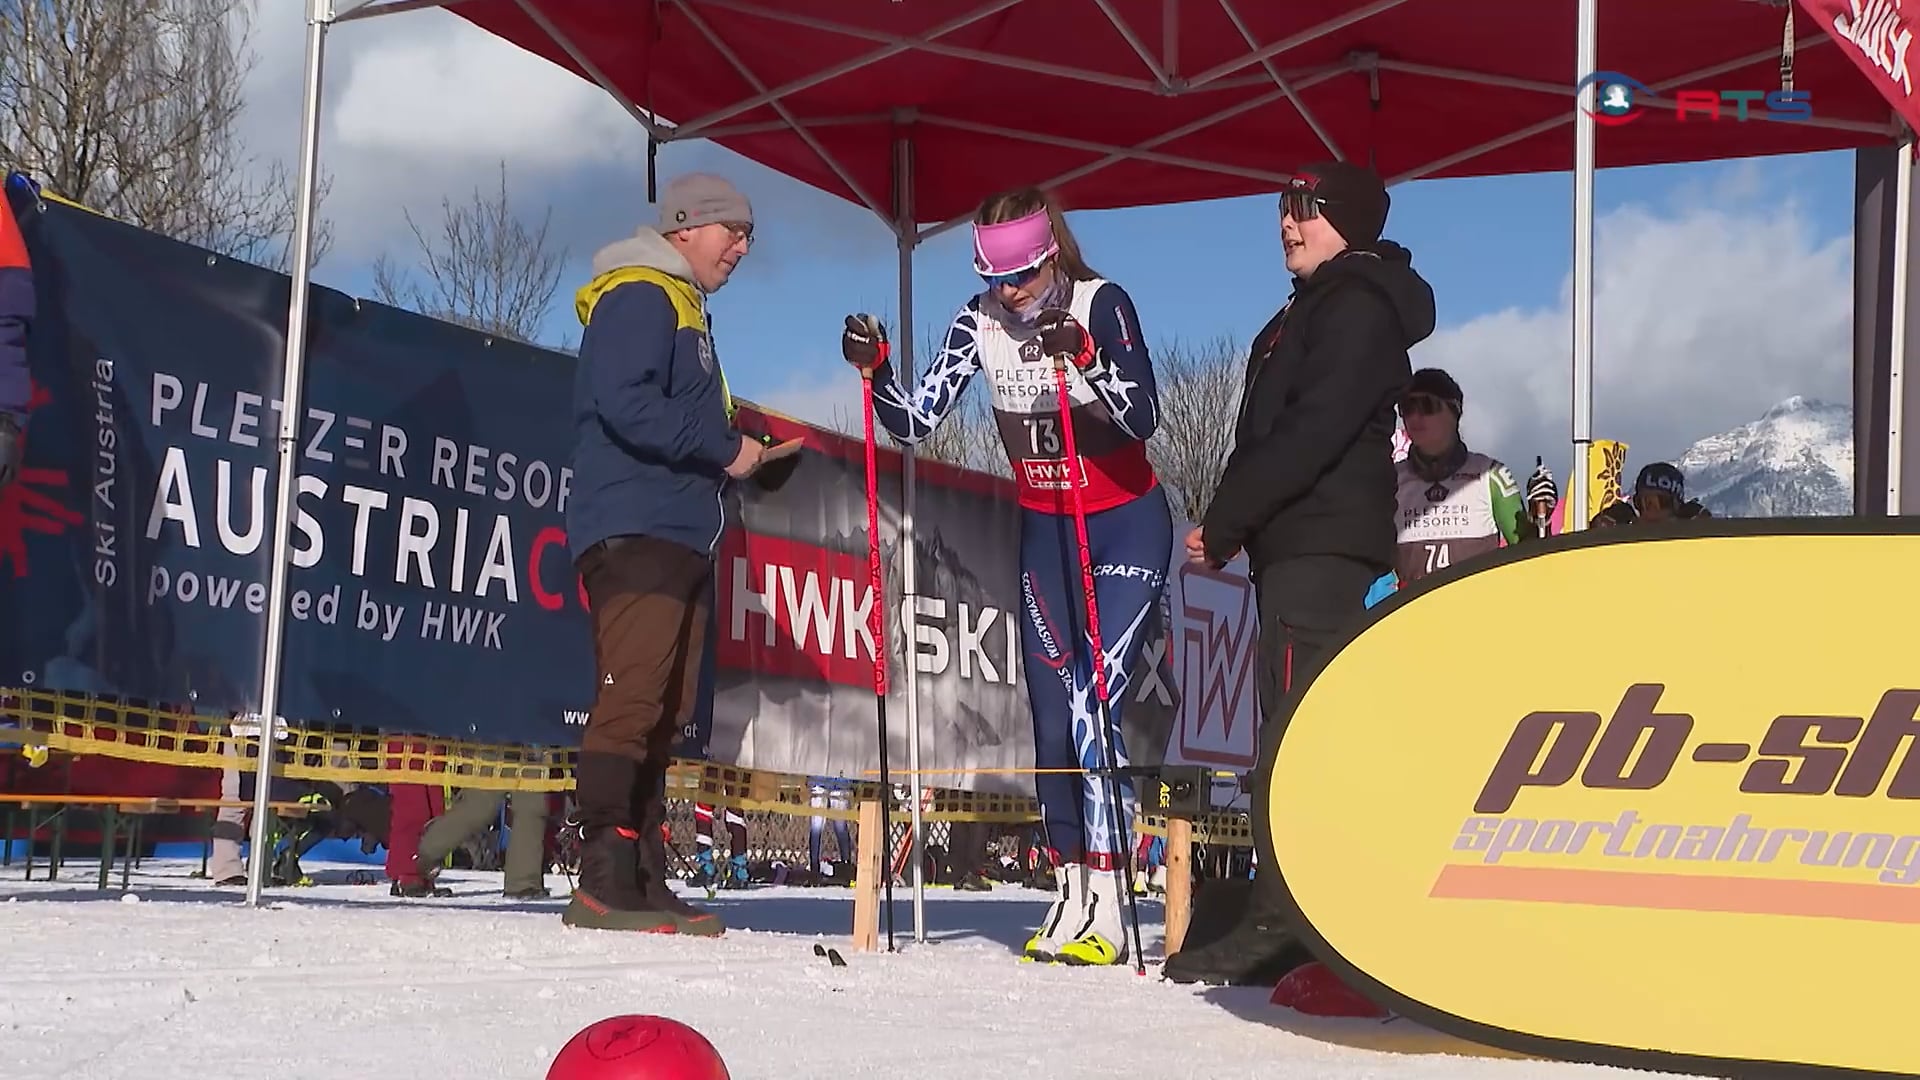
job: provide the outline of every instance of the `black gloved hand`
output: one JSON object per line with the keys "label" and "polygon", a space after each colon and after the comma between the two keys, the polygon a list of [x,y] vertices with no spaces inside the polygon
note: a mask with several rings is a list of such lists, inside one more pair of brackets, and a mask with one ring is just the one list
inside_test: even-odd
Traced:
{"label": "black gloved hand", "polygon": [[17,479],[20,469],[20,460],[24,447],[23,433],[11,416],[0,414],[0,489],[4,489]]}
{"label": "black gloved hand", "polygon": [[1094,358],[1094,348],[1089,334],[1068,311],[1056,308],[1042,311],[1035,322],[1037,336],[1044,355],[1049,359],[1064,356],[1075,367],[1083,371],[1092,365]]}
{"label": "black gloved hand", "polygon": [[847,362],[866,374],[874,371],[888,361],[890,348],[885,327],[875,316],[863,313],[846,316],[843,334],[843,355]]}

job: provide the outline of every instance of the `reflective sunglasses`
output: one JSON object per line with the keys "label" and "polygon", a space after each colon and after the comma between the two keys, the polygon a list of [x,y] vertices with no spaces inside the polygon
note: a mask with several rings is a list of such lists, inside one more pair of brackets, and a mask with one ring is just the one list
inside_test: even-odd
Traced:
{"label": "reflective sunglasses", "polygon": [[1283,216],[1291,216],[1297,221],[1305,221],[1319,216],[1322,206],[1329,205],[1330,200],[1314,193],[1303,181],[1294,180],[1283,190],[1280,201],[1280,209]]}
{"label": "reflective sunglasses", "polygon": [[1037,265],[1023,269],[1001,274],[980,274],[982,280],[990,287],[1004,287],[1023,288],[1037,279],[1047,265],[1047,261],[1043,261]]}

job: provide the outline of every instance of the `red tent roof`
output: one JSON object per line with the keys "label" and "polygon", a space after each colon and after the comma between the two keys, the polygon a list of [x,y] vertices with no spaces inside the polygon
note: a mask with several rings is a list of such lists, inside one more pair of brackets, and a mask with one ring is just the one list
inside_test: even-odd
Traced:
{"label": "red tent roof", "polygon": [[[1338,153],[1373,164],[1389,180],[1571,169],[1576,4],[1563,0],[665,0],[439,0],[465,20],[603,85],[635,107],[672,123],[671,138],[708,138],[785,174],[897,218],[893,163],[896,134],[912,135],[914,220],[944,221],[968,214],[985,193],[1019,183],[1051,183],[1071,208],[1106,208],[1272,192],[1292,168]],[[1597,160],[1605,167],[1837,149],[1888,142],[1896,132],[1887,102],[1820,22],[1782,0],[1601,0],[1598,25],[1599,66],[1641,82],[1636,122],[1598,129]],[[1802,121],[1676,119],[1669,90],[1771,90],[1782,88],[1782,48],[1789,16],[1794,20],[1793,88],[1810,92],[1813,118]]]}

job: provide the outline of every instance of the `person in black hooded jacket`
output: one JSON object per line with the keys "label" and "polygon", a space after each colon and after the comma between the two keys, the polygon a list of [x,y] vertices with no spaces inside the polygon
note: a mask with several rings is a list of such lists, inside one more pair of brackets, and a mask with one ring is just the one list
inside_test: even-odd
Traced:
{"label": "person in black hooded jacket", "polygon": [[[1362,615],[1369,587],[1392,567],[1396,538],[1396,484],[1392,448],[1396,400],[1412,378],[1409,349],[1434,331],[1436,314],[1433,290],[1413,269],[1407,249],[1381,238],[1390,202],[1382,181],[1369,169],[1344,162],[1301,169],[1281,196],[1281,231],[1294,294],[1256,338],[1250,353],[1233,450],[1207,512],[1185,542],[1190,560],[1219,567],[1246,551],[1258,608],[1263,762],[1286,694],[1309,678],[1354,619]],[[1306,957],[1283,924],[1278,877],[1261,865],[1247,912],[1236,929],[1209,945],[1170,956],[1162,973],[1175,982],[1273,984],[1290,961]],[[1266,779],[1258,770],[1250,779],[1256,831],[1266,828]]]}

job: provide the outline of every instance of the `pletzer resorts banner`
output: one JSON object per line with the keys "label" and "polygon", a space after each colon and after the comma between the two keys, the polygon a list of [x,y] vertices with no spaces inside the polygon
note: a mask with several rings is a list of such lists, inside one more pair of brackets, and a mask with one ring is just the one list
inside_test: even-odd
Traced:
{"label": "pletzer resorts banner", "polygon": [[[190,704],[207,713],[258,711],[288,279],[61,204],[9,191],[35,263],[40,308],[32,345],[35,387],[23,478],[0,497],[0,683]],[[313,293],[281,714],[304,721],[524,743],[574,743],[594,692],[584,599],[565,544],[573,359],[316,287]],[[877,766],[861,443],[747,407],[742,427],[807,444],[785,470],[730,492],[734,523],[717,556],[713,649],[700,722],[684,732],[681,753],[786,772],[853,777]],[[888,611],[891,757],[906,761],[905,663],[916,663],[924,769],[1023,768],[1033,761],[1019,644],[1017,514],[1008,485],[996,478],[922,462],[916,519],[917,629],[910,650],[896,606]],[[1127,744],[1136,763],[1171,758],[1244,768],[1253,762],[1252,619],[1244,572],[1197,577],[1175,562],[1163,621],[1151,636],[1124,710]],[[900,456],[882,449],[881,528],[889,603],[901,604]],[[1027,778],[1001,776],[973,786],[1028,791]],[[1194,701],[1184,704],[1178,686],[1197,679]]]}

